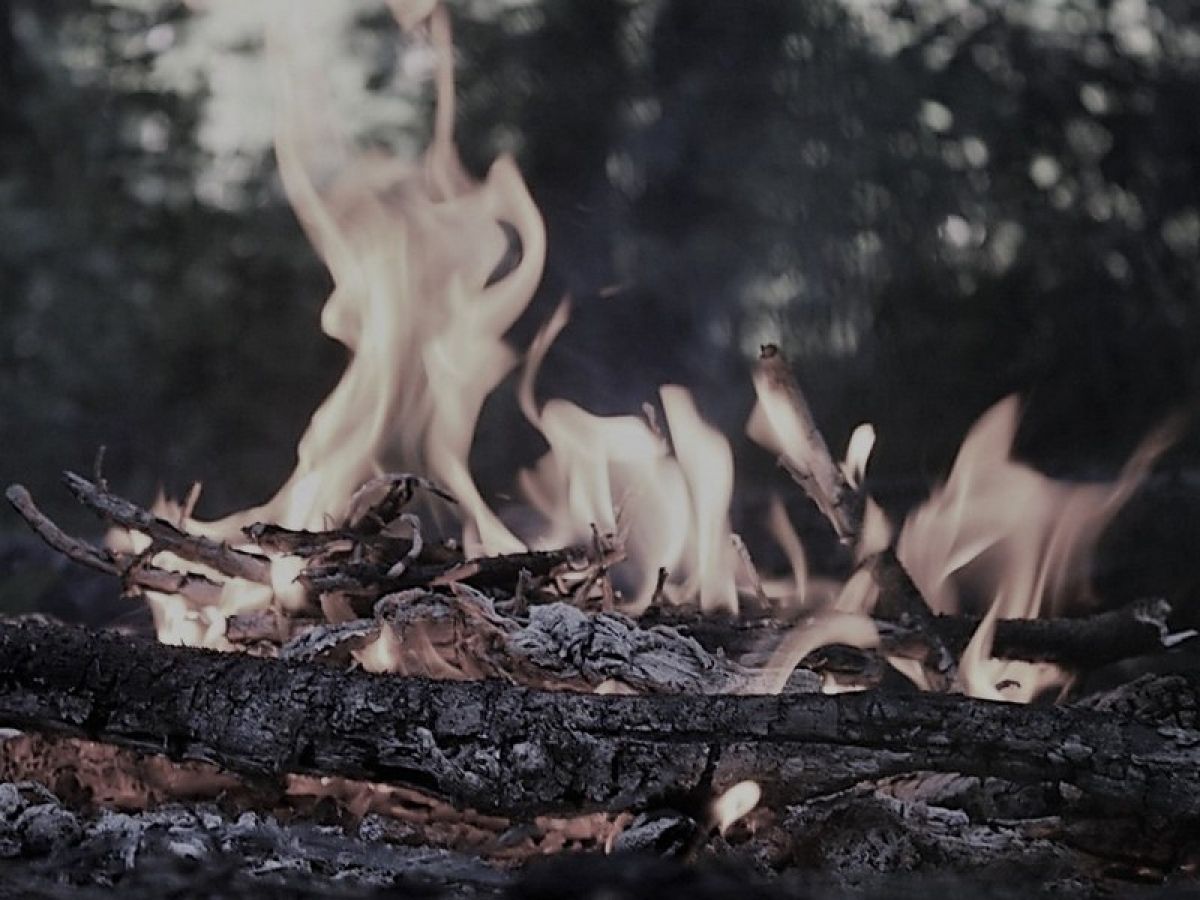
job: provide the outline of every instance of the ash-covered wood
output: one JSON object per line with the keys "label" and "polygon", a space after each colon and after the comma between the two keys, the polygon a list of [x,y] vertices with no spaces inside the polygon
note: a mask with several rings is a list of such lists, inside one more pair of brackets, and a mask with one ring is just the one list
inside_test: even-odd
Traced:
{"label": "ash-covered wood", "polygon": [[[324,660],[343,664],[378,640],[389,657],[388,670],[400,675],[459,680],[498,678],[547,689],[591,690],[599,689],[630,692],[716,694],[736,692],[750,684],[752,673],[668,626],[644,628],[620,613],[588,613],[562,602],[533,606],[520,619],[500,613],[489,596],[461,584],[454,584],[449,595],[418,588],[391,594],[376,603],[373,618],[316,625],[290,639],[278,652],[281,659],[297,661]],[[239,637],[268,634],[271,626],[246,633],[239,620]]]}
{"label": "ash-covered wood", "polygon": [[0,783],[0,897],[83,897],[112,895],[101,889],[117,887],[112,893],[122,897],[325,898],[370,896],[460,898],[499,897],[510,877],[478,859],[452,851],[398,846],[385,841],[378,823],[368,819],[351,831],[306,822],[286,823],[250,810],[231,817],[214,805],[170,805],[142,812],[104,810],[82,813],[67,806],[38,783]]}
{"label": "ash-covered wood", "polygon": [[1062,782],[1102,805],[1178,818],[1200,816],[1200,733],[1083,710],[988,703],[949,696],[917,696],[629,697],[536,692],[494,681],[454,683],[340,672],[327,667],[164,646],[115,634],[36,624],[0,625],[0,722],[22,728],[71,730],[93,738],[182,757],[212,760],[236,772],[265,775],[293,772],[336,774],[423,789],[465,806],[513,814],[593,808],[636,809],[666,796],[721,790],[745,778],[761,782],[766,803],[778,807],[844,788],[858,782],[916,770],[999,776],[1018,783]]}

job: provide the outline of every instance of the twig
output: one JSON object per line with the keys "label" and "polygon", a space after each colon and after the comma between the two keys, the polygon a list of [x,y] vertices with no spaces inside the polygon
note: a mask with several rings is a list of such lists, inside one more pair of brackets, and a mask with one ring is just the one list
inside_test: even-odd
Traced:
{"label": "twig", "polygon": [[762,409],[779,443],[780,463],[815,503],[843,542],[853,543],[861,532],[863,516],[863,498],[850,484],[832,456],[801,390],[777,346],[768,343],[762,347],[754,381]]}
{"label": "twig", "polygon": [[650,609],[658,609],[660,600],[663,598],[667,580],[669,576],[669,570],[665,567],[659,567],[655,584],[651,597],[650,604]]}
{"label": "twig", "polygon": [[736,533],[730,533],[730,540],[746,571],[756,595],[764,610],[770,608],[771,602],[765,591],[761,578],[748,548],[741,536]]}
{"label": "twig", "polygon": [[879,598],[875,610],[876,617],[895,621],[912,629],[915,637],[925,644],[925,651],[919,658],[938,680],[937,689],[946,689],[954,682],[957,672],[956,658],[936,626],[936,619],[919,590],[891,547],[863,560],[862,566],[871,573],[879,589]]}
{"label": "twig", "polygon": [[345,527],[361,533],[372,533],[383,530],[388,524],[400,516],[404,508],[413,498],[418,488],[426,491],[450,503],[456,503],[455,498],[433,482],[423,477],[406,473],[389,473],[369,480],[356,490],[348,505]]}
{"label": "twig", "polygon": [[189,534],[167,521],[72,472],[64,472],[64,483],[79,501],[105,519],[118,525],[148,535],[156,551],[168,551],[183,559],[205,565],[228,576],[266,585],[271,585],[270,561],[264,557],[233,549],[226,544],[201,536]]}
{"label": "twig", "polygon": [[140,557],[99,548],[65,533],[38,509],[27,489],[17,483],[6,488],[6,498],[36,534],[50,546],[71,560],[88,567],[120,578],[127,587],[134,586],[151,591],[179,594],[198,606],[218,605],[221,598],[222,586],[202,575],[179,573],[156,568]]}
{"label": "twig", "polygon": [[415,562],[421,554],[424,545],[422,537],[420,520],[414,515],[410,513],[402,513],[397,520],[408,526],[411,532],[411,545],[408,550],[400,560],[391,566],[387,573],[389,577],[398,577],[406,571],[409,565]]}

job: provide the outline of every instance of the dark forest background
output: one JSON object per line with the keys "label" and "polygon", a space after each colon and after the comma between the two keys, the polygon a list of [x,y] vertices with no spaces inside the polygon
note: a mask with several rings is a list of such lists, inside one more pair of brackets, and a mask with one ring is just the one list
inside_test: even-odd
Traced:
{"label": "dark forest background", "polygon": [[[1021,450],[1045,469],[1078,478],[1111,475],[1145,431],[1170,410],[1193,403],[1200,378],[1200,6],[1188,0],[991,0],[823,0],[747,2],[564,0],[488,3],[452,3],[459,60],[459,136],[468,166],[480,173],[499,151],[513,152],[547,220],[551,250],[542,290],[511,338],[520,347],[564,294],[574,297],[575,318],[552,353],[542,383],[600,413],[633,412],[666,380],[691,386],[704,412],[732,438],[747,493],[778,477],[769,459],[739,437],[751,403],[748,364],[763,339],[785,344],[833,444],[841,446],[855,423],[873,421],[880,435],[871,477],[883,492],[910,499],[943,475],[967,427],[990,403],[1015,390],[1028,400]],[[207,485],[199,513],[212,517],[266,498],[290,471],[296,437],[343,367],[345,354],[317,326],[329,279],[288,211],[263,135],[239,145],[232,122],[270,119],[252,74],[263,40],[227,3],[207,18],[166,0],[0,0],[0,479],[24,481],[65,525],[95,528],[55,484],[60,468],[89,466],[98,445],[108,446],[106,474],[123,493],[147,501],[161,482],[178,494],[195,478]],[[345,114],[361,140],[410,152],[427,129],[429,98],[405,79],[407,45],[377,3],[343,3],[345,27],[330,31],[331,78],[362,93]],[[488,406],[476,462],[487,485],[536,450],[510,438],[513,401],[501,396]],[[1183,478],[1200,457],[1194,434],[1163,465]],[[22,528],[15,516],[0,515],[0,531]]]}

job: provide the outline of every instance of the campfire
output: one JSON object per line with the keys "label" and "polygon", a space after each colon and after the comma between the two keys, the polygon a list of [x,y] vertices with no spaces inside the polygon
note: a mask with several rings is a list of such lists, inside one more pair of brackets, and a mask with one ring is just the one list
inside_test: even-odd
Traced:
{"label": "campfire", "polygon": [[[1009,397],[985,412],[966,435],[946,482],[902,522],[889,521],[865,479],[875,431],[860,425],[840,460],[824,436],[781,348],[765,344],[754,371],[749,437],[779,459],[778,491],[803,493],[843,548],[844,579],[810,577],[804,548],[779,496],[771,501],[768,527],[791,572],[760,571],[761,553],[731,529],[734,471],[731,445],[680,385],[666,385],[635,414],[603,417],[555,395],[538,373],[571,312],[565,300],[520,356],[505,339],[541,280],[548,235],[514,162],[501,157],[478,182],[460,164],[453,138],[454,84],[449,18],[441,6],[395,2],[396,18],[436,61],[437,108],[431,146],[416,163],[358,154],[337,135],[300,36],[282,24],[271,37],[281,102],[276,155],[289,199],[335,281],[321,324],[352,353],[342,380],[312,417],[291,476],[267,503],[214,522],[195,518],[199,486],[183,501],[138,505],[105,480],[102,453],[89,474],[65,473],[66,489],[110,528],[103,545],[64,532],[19,484],[7,488],[8,501],[43,541],[74,562],[111,575],[131,602],[150,606],[157,639],[27,618],[0,623],[0,725],[14,729],[0,745],[0,869],[30,882],[68,864],[86,867],[85,881],[152,892],[158,878],[195,879],[186,861],[221,859],[229,897],[257,890],[263,878],[299,891],[312,873],[352,885],[423,881],[450,896],[583,896],[568,867],[582,864],[617,897],[632,873],[683,892],[696,876],[716,895],[749,887],[713,861],[754,870],[764,896],[787,896],[798,877],[833,888],[881,874],[1021,871],[1026,881],[1080,890],[1191,877],[1200,804],[1199,669],[1129,668],[1141,677],[1091,678],[1129,660],[1186,660],[1196,633],[1178,626],[1166,599],[1142,596],[1100,611],[1086,588],[1098,539],[1182,430],[1172,419],[1147,436],[1111,484],[1050,479],[1013,456],[1020,401]],[[482,403],[508,383],[548,450],[517,477],[521,498],[498,504],[477,486],[468,461]]]}

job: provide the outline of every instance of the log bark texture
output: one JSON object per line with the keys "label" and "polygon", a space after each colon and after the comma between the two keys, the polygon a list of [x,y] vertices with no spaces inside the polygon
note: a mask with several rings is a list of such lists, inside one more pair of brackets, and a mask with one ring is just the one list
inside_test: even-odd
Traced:
{"label": "log bark texture", "polygon": [[70,732],[171,757],[210,760],[242,774],[268,776],[288,772],[335,774],[416,788],[477,809],[521,816],[556,810],[638,808],[682,795],[708,796],[746,778],[761,783],[765,802],[778,808],[863,781],[917,770],[999,776],[1019,783],[1066,782],[1104,806],[1184,818],[1200,816],[1200,732],[1085,710],[1009,705],[930,695],[638,697],[536,692],[497,681],[443,682],[342,672],[333,668],[163,645],[114,633],[32,623],[0,624],[0,725]]}

